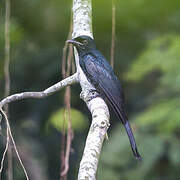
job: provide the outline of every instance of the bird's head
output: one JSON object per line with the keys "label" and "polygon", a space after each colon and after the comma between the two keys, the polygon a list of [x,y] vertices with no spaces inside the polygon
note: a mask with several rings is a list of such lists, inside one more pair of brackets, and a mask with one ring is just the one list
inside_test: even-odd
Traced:
{"label": "bird's head", "polygon": [[68,40],[65,42],[73,44],[77,49],[79,52],[86,52],[88,51],[96,48],[94,40],[90,37],[85,35],[81,36],[79,36],[75,38],[71,39],[73,40]]}

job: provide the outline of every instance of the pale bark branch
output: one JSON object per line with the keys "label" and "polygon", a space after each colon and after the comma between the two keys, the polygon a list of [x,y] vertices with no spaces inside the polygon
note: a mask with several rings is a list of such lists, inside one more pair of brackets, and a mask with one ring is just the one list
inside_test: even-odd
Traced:
{"label": "pale bark branch", "polygon": [[84,179],[90,180],[94,180],[96,179],[96,175],[98,164],[99,157],[101,152],[102,145],[107,132],[107,130],[110,124],[109,123],[109,113],[107,105],[103,102],[105,101],[98,97],[97,97],[88,102],[87,105],[92,115],[92,121],[91,125],[86,141],[86,143],[82,159],[80,165],[78,177],[78,180],[86,180]]}
{"label": "pale bark branch", "polygon": [[52,94],[53,94],[58,91],[64,87],[65,87],[74,83],[78,82],[78,75],[76,72],[75,74],[59,82],[48,88],[43,91],[39,92],[25,92],[19,93],[9,96],[5,98],[1,101],[0,102],[0,107],[1,109],[4,105],[14,101],[30,98],[44,98]]}
{"label": "pale bark branch", "polygon": [[[98,97],[98,93],[96,92],[94,87],[88,81],[81,68],[79,64],[79,60],[78,55],[75,48],[75,56],[77,71],[79,75],[79,80],[82,90],[81,94],[81,98],[86,102],[87,106],[90,111],[92,115],[92,122],[86,141],[86,143],[82,159],[80,163],[79,171],[78,176],[78,180],[95,180],[99,157],[101,150],[102,145],[109,125],[109,112],[108,108],[106,104],[102,98]],[[74,0],[73,3],[73,38],[82,35],[87,35],[93,38],[92,31],[92,11],[91,0]]]}

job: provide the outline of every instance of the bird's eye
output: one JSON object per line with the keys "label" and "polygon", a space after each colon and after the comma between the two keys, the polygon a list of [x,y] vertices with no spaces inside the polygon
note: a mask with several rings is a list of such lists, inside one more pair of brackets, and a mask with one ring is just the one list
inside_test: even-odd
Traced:
{"label": "bird's eye", "polygon": [[88,43],[87,40],[83,40],[83,44],[87,44]]}

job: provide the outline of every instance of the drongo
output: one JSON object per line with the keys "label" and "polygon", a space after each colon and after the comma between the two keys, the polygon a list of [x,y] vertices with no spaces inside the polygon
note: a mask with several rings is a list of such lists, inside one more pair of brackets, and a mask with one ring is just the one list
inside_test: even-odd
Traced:
{"label": "drongo", "polygon": [[111,107],[116,115],[121,121],[125,128],[130,141],[131,146],[133,153],[136,158],[140,160],[142,158],[141,157],[137,149],[136,143],[132,131],[130,124],[129,124],[127,115],[125,111],[125,107],[123,91],[120,83],[118,79],[114,73],[112,68],[105,58],[101,53],[101,52],[96,49],[96,46],[94,41],[91,37],[83,35],[67,41],[69,43],[73,44],[76,48],[78,52],[79,58],[79,62],[81,67],[89,82],[94,86],[96,90],[100,95]]}

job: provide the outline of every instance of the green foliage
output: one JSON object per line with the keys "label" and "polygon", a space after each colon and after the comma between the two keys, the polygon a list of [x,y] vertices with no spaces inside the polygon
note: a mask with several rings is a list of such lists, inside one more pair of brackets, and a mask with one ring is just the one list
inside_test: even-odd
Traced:
{"label": "green foliage", "polygon": [[179,150],[180,148],[179,139],[174,139],[176,138],[172,139],[171,147],[170,151],[171,150],[169,153],[169,157],[172,162],[173,162],[174,166],[176,166],[180,165],[180,155]]}
{"label": "green foliage", "polygon": [[[9,25],[10,29],[9,28],[10,32],[10,41],[11,45],[14,45],[12,46],[16,45],[22,41],[24,37],[24,31],[22,27],[14,20],[11,20],[10,23],[10,27]],[[5,41],[5,24],[3,24],[5,23],[1,24],[0,29],[0,47],[4,47]]]}
{"label": "green foliage", "polygon": [[173,99],[165,100],[158,101],[157,104],[153,104],[145,111],[141,113],[137,116],[136,121],[136,125],[137,123],[140,127],[153,126],[153,130],[154,129],[159,132],[164,133],[162,132],[170,133],[174,132],[180,129],[180,120],[179,122],[180,116],[180,110],[179,112],[180,104],[180,98],[171,98]]}
{"label": "green foliage", "polygon": [[[107,180],[110,179],[114,180],[119,179],[148,180],[165,178],[166,179],[177,179],[177,174],[179,174],[178,167],[180,164],[180,155],[179,151],[180,145],[178,137],[175,135],[179,134],[180,126],[180,110],[179,112],[180,104],[180,97],[178,92],[180,91],[180,47],[180,36],[175,34],[168,34],[156,38],[148,42],[146,47],[140,54],[130,67],[126,75],[127,80],[133,81],[138,84],[139,83],[146,80],[148,76],[152,78],[151,83],[156,81],[158,82],[155,88],[151,88],[153,92],[146,97],[147,106],[133,118],[138,130],[135,132],[140,152],[143,158],[143,162],[139,163],[132,159],[132,152],[130,152],[130,145],[126,134],[123,130],[123,136],[120,132],[120,127],[115,131],[110,139],[109,143],[105,146],[100,165],[99,172],[99,179]],[[158,76],[152,76],[153,72],[160,72]],[[141,99],[138,101],[142,101],[142,97]]]}
{"label": "green foliage", "polygon": [[180,46],[180,35],[165,35],[154,40],[150,41],[147,47],[132,65],[130,69],[127,73],[127,79],[136,81],[140,81],[141,79],[145,78],[148,73],[159,70],[161,74],[158,81],[158,86],[154,93],[154,97],[151,101],[153,102],[145,111],[138,115],[136,119],[139,126],[148,126],[150,125],[155,127],[155,129],[161,132],[169,132],[177,131],[180,127],[180,120],[179,122],[180,114],[179,108],[180,106],[180,98],[177,93],[180,89],[180,75],[179,71],[180,67],[180,50],[179,52]]}
{"label": "green foliage", "polygon": [[151,72],[155,70],[160,70],[164,75],[160,80],[162,84],[167,85],[171,84],[176,87],[175,84],[179,82],[180,78],[179,71],[180,65],[179,61],[180,57],[180,50],[179,52],[180,46],[180,36],[178,35],[165,35],[156,39],[152,40],[148,43],[146,48],[134,62],[131,66],[130,70],[128,71],[126,76],[128,80],[135,80],[133,81],[141,80],[146,74]]}
{"label": "green foliage", "polygon": [[[134,29],[134,33],[137,33],[137,31],[144,32],[144,31],[148,31],[152,33],[155,29],[155,31],[159,30],[168,31],[169,29],[173,29],[173,27],[179,27],[178,18],[180,17],[179,10],[180,6],[180,2],[178,0],[174,0],[173,3],[169,0],[163,1],[165,0],[157,0],[159,1],[153,0],[150,1],[146,0],[127,0],[125,1],[116,1],[118,14],[118,18],[121,23],[120,24],[121,28],[125,29],[132,32]],[[168,23],[172,26],[171,27],[167,27],[167,23]],[[153,29],[148,29],[151,28]]]}
{"label": "green foliage", "polygon": [[[50,124],[59,131],[62,131],[64,126],[67,131],[68,123],[68,111],[63,108],[61,108],[61,109],[53,113],[52,114],[48,121],[48,124]],[[71,117],[72,129],[76,131],[81,131],[85,129],[88,125],[88,121],[86,117],[79,111],[73,108],[71,108],[70,117]],[[65,120],[65,125],[64,122],[64,118]]]}
{"label": "green foliage", "polygon": [[[16,45],[20,44],[20,41],[21,43],[24,37],[24,33],[23,28],[16,22],[17,21],[11,20],[10,24],[9,28],[10,26],[10,41],[11,49],[15,47]],[[2,78],[3,74],[3,66],[4,58],[3,53],[4,55],[5,38],[5,24],[3,23],[1,23],[0,28],[0,52],[1,50],[0,59],[0,78]],[[12,57],[11,59],[13,59]]]}
{"label": "green foliage", "polygon": [[[129,180],[133,179],[134,180],[142,180],[146,179],[149,180],[162,178],[158,172],[158,168],[162,168],[161,169],[165,175],[166,173],[167,179],[176,179],[176,174],[175,174],[178,169],[178,165],[180,165],[180,156],[179,152],[180,144],[178,143],[178,139],[174,136],[157,135],[139,131],[136,131],[136,139],[139,146],[139,150],[143,158],[142,162],[139,162],[133,158],[133,155],[131,151],[129,142],[125,131],[120,132],[120,126],[114,132],[110,138],[110,140],[106,143],[101,156],[100,163],[98,171],[98,179],[103,180],[108,180],[110,179],[115,180],[120,179]],[[171,171],[166,171],[167,169],[171,169]],[[167,159],[167,161],[164,162],[164,159]]]}

